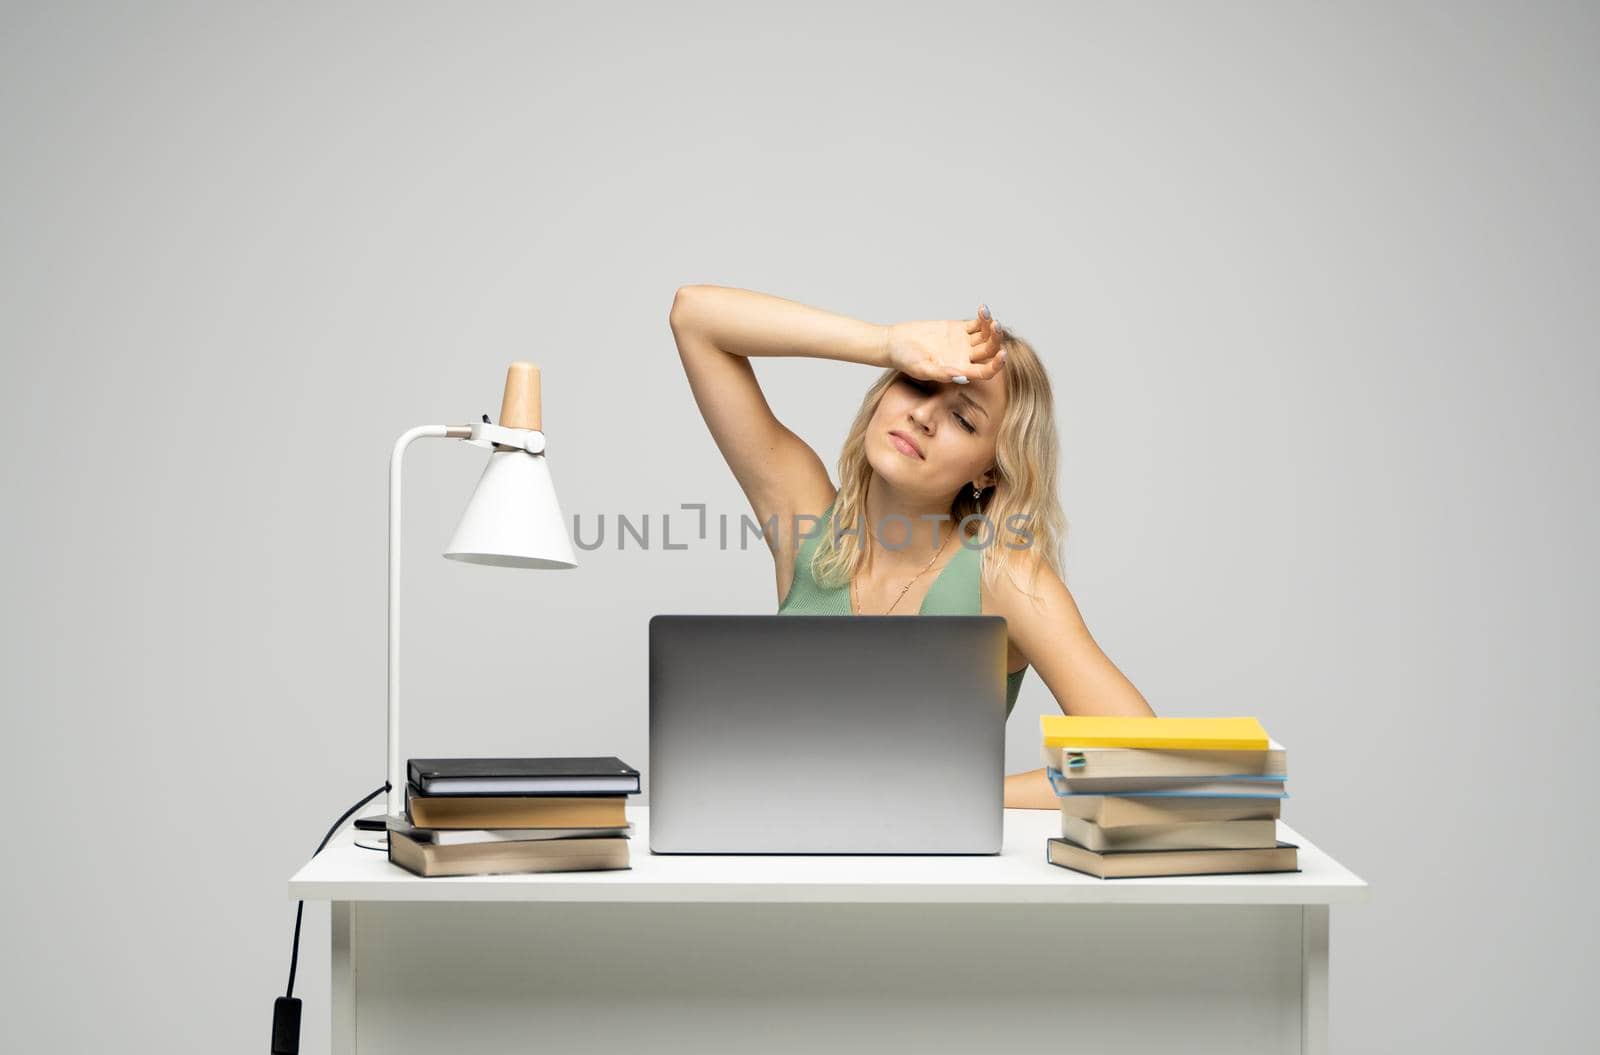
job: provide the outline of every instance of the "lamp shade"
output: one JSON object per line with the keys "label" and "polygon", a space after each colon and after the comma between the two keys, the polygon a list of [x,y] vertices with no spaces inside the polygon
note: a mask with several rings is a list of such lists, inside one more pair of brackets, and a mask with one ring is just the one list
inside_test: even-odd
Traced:
{"label": "lamp shade", "polygon": [[567,569],[577,565],[545,457],[514,449],[494,449],[443,556],[468,563],[526,568]]}

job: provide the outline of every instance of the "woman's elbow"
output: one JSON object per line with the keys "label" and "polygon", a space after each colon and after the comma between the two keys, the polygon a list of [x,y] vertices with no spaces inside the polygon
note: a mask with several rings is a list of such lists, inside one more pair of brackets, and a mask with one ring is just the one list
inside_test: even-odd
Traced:
{"label": "woman's elbow", "polygon": [[707,292],[717,287],[700,284],[687,284],[677,288],[669,314],[669,324],[676,333],[692,323],[701,305],[706,300]]}
{"label": "woman's elbow", "polygon": [[695,287],[686,285],[677,288],[669,313],[669,325],[674,332],[679,332],[686,323],[689,310],[689,302],[692,296],[692,291]]}

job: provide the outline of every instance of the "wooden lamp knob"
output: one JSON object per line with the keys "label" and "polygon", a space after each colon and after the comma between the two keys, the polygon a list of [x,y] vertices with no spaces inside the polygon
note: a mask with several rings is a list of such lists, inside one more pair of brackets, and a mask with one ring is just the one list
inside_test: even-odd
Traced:
{"label": "wooden lamp knob", "polygon": [[499,423],[503,427],[541,431],[541,393],[539,368],[531,363],[515,362],[508,368]]}

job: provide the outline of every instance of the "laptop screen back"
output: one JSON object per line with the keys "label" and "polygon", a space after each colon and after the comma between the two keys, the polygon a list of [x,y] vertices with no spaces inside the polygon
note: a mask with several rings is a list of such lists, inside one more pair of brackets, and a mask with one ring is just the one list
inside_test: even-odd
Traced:
{"label": "laptop screen back", "polygon": [[657,615],[650,620],[649,753],[650,845],[656,853],[996,853],[1001,846],[1007,639],[1005,619],[998,616],[865,616]]}

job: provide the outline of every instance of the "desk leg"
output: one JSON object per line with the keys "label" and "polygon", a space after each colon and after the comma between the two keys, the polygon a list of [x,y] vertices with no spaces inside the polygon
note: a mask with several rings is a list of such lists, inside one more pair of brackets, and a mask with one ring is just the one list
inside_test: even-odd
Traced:
{"label": "desk leg", "polygon": [[1329,908],[1325,905],[1302,906],[1302,937],[1301,1048],[1303,1055],[1327,1055],[1329,1039],[1328,974],[1329,968]]}
{"label": "desk leg", "polygon": [[333,1055],[356,1055],[355,964],[354,947],[356,903],[336,901],[331,903],[331,960],[330,981],[331,1003],[330,1011],[332,1030],[330,1049]]}

